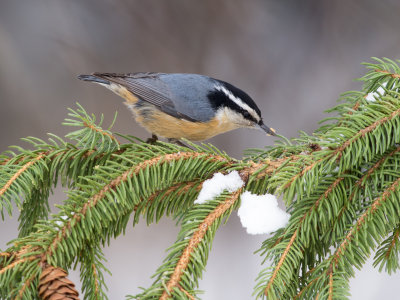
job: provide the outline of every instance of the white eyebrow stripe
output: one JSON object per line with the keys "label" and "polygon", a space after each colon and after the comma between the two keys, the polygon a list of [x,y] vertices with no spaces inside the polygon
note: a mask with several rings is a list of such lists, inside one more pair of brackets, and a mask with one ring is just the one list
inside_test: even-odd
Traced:
{"label": "white eyebrow stripe", "polygon": [[232,92],[225,88],[224,86],[220,85],[214,85],[214,88],[219,91],[222,91],[227,97],[238,105],[238,106],[247,111],[251,114],[253,118],[257,120],[259,122],[261,118],[260,117],[254,109],[253,109],[242,100],[238,97],[234,96]]}

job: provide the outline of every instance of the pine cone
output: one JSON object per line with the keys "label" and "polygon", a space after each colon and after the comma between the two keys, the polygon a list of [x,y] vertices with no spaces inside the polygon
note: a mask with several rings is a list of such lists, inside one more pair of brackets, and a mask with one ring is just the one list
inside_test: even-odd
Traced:
{"label": "pine cone", "polygon": [[41,299],[46,300],[79,300],[79,294],[75,287],[74,283],[67,278],[68,273],[64,270],[60,268],[56,268],[50,265],[47,265],[42,272],[40,276],[39,283],[39,295]]}

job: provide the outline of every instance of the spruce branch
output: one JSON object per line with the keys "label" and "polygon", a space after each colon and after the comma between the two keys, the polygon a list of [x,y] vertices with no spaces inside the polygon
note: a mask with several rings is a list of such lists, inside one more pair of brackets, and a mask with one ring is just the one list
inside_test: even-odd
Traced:
{"label": "spruce branch", "polygon": [[[365,83],[362,91],[344,93],[340,98],[341,103],[328,111],[336,115],[324,119],[321,126],[312,136],[301,132],[298,138],[289,140],[283,137],[274,146],[263,149],[249,149],[242,160],[235,160],[210,144],[196,145],[189,142],[191,149],[161,142],[151,145],[131,136],[121,135],[102,128],[103,116],[98,121],[78,104],[78,108],[69,112],[69,117],[63,124],[79,128],[65,136],[71,143],[51,134],[48,141],[30,137],[25,139],[34,149],[15,147],[0,155],[0,205],[3,218],[5,209],[11,216],[11,207],[16,204],[20,210],[20,233],[8,249],[0,253],[0,299],[35,299],[61,295],[73,299],[79,297],[73,285],[66,277],[66,271],[79,263],[84,299],[107,299],[104,273],[108,272],[101,248],[126,230],[131,215],[134,225],[144,219],[150,224],[166,216],[176,219],[181,228],[175,243],[169,248],[167,256],[154,275],[154,283],[138,295],[128,297],[139,299],[199,299],[198,282],[202,275],[216,230],[240,205],[242,192],[281,195],[291,215],[289,223],[263,242],[258,252],[273,265],[260,272],[254,294],[257,298],[276,299],[343,299],[349,297],[349,278],[354,275],[354,268],[361,268],[370,254],[375,251],[374,266],[391,273],[399,269],[400,163],[400,63],[389,59],[376,59],[365,65],[369,71],[360,79]],[[238,170],[244,185],[233,192],[226,191],[203,204],[193,204],[205,182],[217,173],[227,174]],[[58,183],[69,189],[66,198],[58,207],[59,213],[51,215],[48,198]]]}
{"label": "spruce branch", "polygon": [[82,285],[82,290],[84,294],[84,299],[96,300],[101,299],[108,299],[107,294],[106,296],[107,287],[104,280],[104,273],[106,272],[111,275],[110,271],[104,266],[103,261],[105,261],[101,248],[99,243],[95,243],[95,247],[89,245],[85,250],[80,252],[79,259],[81,266],[80,270]]}
{"label": "spruce branch", "polygon": [[[358,210],[359,203],[354,203],[352,199],[359,199],[363,196],[359,193],[363,192],[364,194],[371,195],[371,192],[368,190],[369,186],[366,181],[373,176],[381,176],[385,168],[391,169],[393,161],[390,161],[390,158],[395,155],[399,155],[400,147],[396,147],[394,150],[380,157],[378,161],[371,166],[362,176],[362,177],[355,182],[353,190],[349,196],[346,202],[340,211],[333,225],[329,235],[326,235],[333,241],[338,240],[343,231],[352,221],[356,214],[355,212]],[[389,164],[389,167],[384,165]]]}
{"label": "spruce branch", "polygon": [[[297,296],[298,297],[306,291],[311,292],[321,288],[311,288],[316,285],[323,285],[327,278],[329,278],[329,289],[322,291],[327,299],[333,299],[334,295],[334,279],[339,282],[336,286],[335,292],[342,296],[346,293],[343,289],[343,279],[348,278],[353,274],[353,266],[360,268],[365,261],[370,251],[375,245],[374,240],[379,243],[379,238],[373,236],[373,233],[379,233],[379,237],[383,237],[387,235],[388,227],[394,222],[398,222],[398,218],[389,218],[387,214],[383,217],[382,207],[386,201],[390,201],[393,194],[399,187],[400,183],[400,177],[387,189],[383,192],[382,196],[373,201],[371,206],[360,216],[337,248],[335,252],[324,261],[313,271],[314,277],[311,281]],[[374,224],[376,221],[370,217],[374,214],[381,214],[380,217],[385,219],[385,223],[389,220],[389,224],[384,224],[380,225]],[[362,228],[369,228],[369,231],[363,231]],[[360,236],[363,237],[366,242],[361,241]],[[310,293],[308,297],[313,296]],[[320,273],[319,275],[314,275]]]}
{"label": "spruce branch", "polygon": [[[71,232],[74,226],[77,226],[86,215],[93,208],[102,200],[107,201],[107,197],[114,192],[126,193],[126,191],[117,191],[118,187],[122,185],[132,178],[139,180],[141,184],[145,185],[144,177],[142,172],[150,167],[158,166],[163,163],[170,163],[182,161],[186,159],[196,158],[200,157],[205,160],[214,159],[218,161],[225,158],[219,157],[206,156],[202,153],[190,152],[183,152],[179,153],[173,153],[157,156],[149,160],[145,160],[132,168],[129,168],[121,174],[114,178],[95,193],[84,203],[80,210],[73,214],[70,220],[69,219],[61,229],[60,227],[60,234],[55,235],[51,243],[47,248],[46,257],[51,262],[51,258],[64,238],[70,237]],[[137,191],[139,186],[136,181]],[[123,197],[117,197],[122,201]]]}
{"label": "spruce branch", "polygon": [[[74,210],[69,212],[64,210],[55,218],[57,222],[65,224],[61,227],[55,226],[51,223],[38,225],[37,236],[47,235],[49,239],[42,250],[41,257],[41,262],[52,263],[56,265],[64,265],[53,260],[59,258],[58,251],[64,251],[71,246],[76,246],[78,242],[74,240],[73,244],[67,245],[65,239],[69,239],[73,236],[74,228],[81,223],[99,202],[103,201],[107,204],[100,205],[100,210],[104,211],[103,205],[109,205],[108,201],[111,194],[115,192],[121,192],[118,187],[125,184],[128,180],[134,178],[144,184],[143,171],[147,173],[154,169],[167,164],[177,164],[184,168],[186,172],[182,172],[182,178],[186,179],[191,177],[198,178],[199,174],[195,172],[187,166],[193,166],[200,161],[204,161],[212,167],[221,167],[221,164],[230,163],[232,160],[220,155],[213,155],[208,153],[194,152],[166,153],[164,148],[163,153],[147,160],[139,159],[140,162],[134,167],[127,167],[125,171],[121,173],[121,165],[117,165],[118,169],[113,171],[119,172],[118,176],[113,176],[111,181],[98,190],[87,200],[82,196],[87,192],[92,192],[90,186],[81,185],[81,190],[75,191],[69,195],[82,198],[82,205],[79,211],[75,202]],[[95,225],[97,230],[101,229],[103,222],[92,220],[90,224],[84,224],[82,229],[77,229],[79,232]],[[112,208],[120,210],[119,214],[122,216],[127,212],[133,210],[135,201],[131,205],[127,206],[125,210],[121,210],[121,205]],[[96,171],[108,176],[112,169],[109,165],[102,168],[98,167]],[[203,165],[199,171],[207,174],[210,170]],[[123,161],[128,161],[128,157],[131,157],[131,153],[125,152]],[[139,188],[138,182],[133,183],[138,187],[135,190],[139,192],[149,192]],[[178,172],[169,166],[168,168],[162,168],[166,171]],[[97,184],[94,179],[89,179],[91,184]],[[70,216],[69,221],[64,220],[63,216]],[[85,242],[87,237],[83,236],[81,243]],[[69,259],[76,255],[68,253]],[[106,224],[102,227],[112,228],[114,225],[106,226]],[[148,151],[142,155],[148,158]],[[126,198],[126,191],[120,199]],[[119,221],[118,217],[114,219],[109,220]],[[111,160],[109,164],[115,164]],[[36,243],[35,238],[31,242]],[[118,228],[118,232],[123,229]],[[101,213],[99,211],[96,216]],[[70,260],[67,264],[71,264]]]}
{"label": "spruce branch", "polygon": [[179,260],[175,267],[174,271],[169,280],[167,284],[167,290],[164,291],[160,299],[164,300],[170,298],[168,294],[169,294],[174,287],[182,285],[181,280],[182,275],[188,267],[189,261],[190,263],[191,256],[196,256],[193,253],[205,236],[208,230],[214,223],[219,218],[229,209],[234,205],[238,198],[242,190],[240,188],[237,192],[233,193],[230,197],[220,204],[210,213],[207,216],[201,223],[190,239]]}
{"label": "spruce branch", "polygon": [[[338,132],[344,128],[333,127],[325,127],[320,137],[329,137],[329,144],[326,143],[316,142],[321,147],[321,151],[317,151],[315,155],[321,158],[310,162],[303,169],[300,165],[296,169],[288,163],[287,170],[293,174],[287,182],[285,187],[288,189],[295,183],[298,178],[303,178],[319,164],[323,164],[323,167],[309,177],[302,181],[298,187],[293,188],[294,191],[306,191],[296,194],[296,197],[303,197],[301,201],[297,201],[291,209],[293,210],[292,219],[297,226],[303,223],[304,219],[300,218],[296,222],[295,218],[300,208],[307,212],[307,207],[308,199],[315,189],[320,187],[321,182],[319,178],[324,178],[323,173],[332,175],[331,171],[338,167],[339,174],[344,174],[347,172],[353,178],[363,167],[364,160],[369,161],[379,156],[382,160],[377,163],[363,179],[363,186],[369,186],[370,183],[365,180],[371,176],[375,169],[389,157],[395,154],[396,151],[392,152],[385,159],[380,156],[391,147],[385,146],[396,144],[398,137],[393,131],[397,131],[398,126],[398,110],[391,104],[397,102],[397,92],[387,91],[386,95],[383,95],[386,99],[377,105],[367,102],[364,97],[354,104],[350,115],[343,108],[343,106],[338,107],[346,117],[353,121],[354,123],[345,122],[347,127],[357,125],[363,125],[364,127],[352,132],[352,136],[344,141],[335,148],[331,141],[335,141],[335,136],[346,137],[346,131],[337,135],[333,136],[330,131]],[[293,292],[299,289],[300,282],[289,275],[293,272],[299,272],[295,270],[302,270],[303,274],[309,274],[307,269],[312,270],[315,266],[309,263],[309,259],[305,265],[305,254],[309,252],[324,256],[328,254],[309,247],[310,240],[301,238],[302,243],[295,244],[296,239],[300,231],[295,230],[290,237],[284,237],[287,231],[279,235],[279,238],[272,238],[269,243],[265,243],[263,252],[267,251],[271,254],[275,253],[272,249],[279,249],[279,254],[274,261],[275,268],[272,273],[261,272],[260,278],[268,276],[269,280],[266,286],[262,278],[257,290],[259,294],[264,287],[264,295],[271,299],[280,298],[290,298],[296,295],[306,299],[311,296],[304,296],[303,291],[299,294]],[[312,229],[312,218],[306,222],[307,226],[304,232],[310,234],[311,239],[318,242],[319,247],[321,247],[321,243],[317,236],[324,236],[325,232],[320,232],[316,235]],[[318,228],[319,231],[325,227],[330,229],[331,223],[330,218],[326,219],[326,214],[319,214],[327,220],[320,219],[316,222],[314,228]],[[358,142],[374,132],[378,132],[380,140],[378,141]],[[341,207],[336,199],[349,199],[345,194],[333,199],[333,207]],[[360,118],[367,112],[368,117],[376,115],[377,119],[365,118],[370,122],[369,124]],[[278,276],[280,270],[288,257],[288,265],[283,269],[284,275]],[[325,283],[333,282],[333,277],[328,275],[323,277]],[[387,130],[387,134],[382,134],[381,124],[389,124],[383,130]],[[361,208],[358,201],[358,207],[353,215],[356,218]],[[315,205],[319,204],[322,198],[314,197]],[[295,194],[288,193],[283,196],[293,199]],[[379,187],[375,176],[373,185],[377,190]],[[386,114],[381,116],[375,112],[380,110]],[[342,233],[347,230],[345,225],[340,228]],[[326,241],[332,240],[327,246],[335,245],[331,238]],[[305,279],[314,283],[316,281],[312,276],[311,279]],[[314,298],[318,294],[320,298],[323,295],[319,292],[314,294]],[[292,281],[296,287],[291,293],[290,290],[293,286]],[[372,148],[376,145],[382,145],[382,148]],[[361,160],[359,168],[357,165],[357,159]],[[337,289],[338,294],[347,294]],[[343,117],[337,119],[343,124]],[[362,160],[360,156],[361,152],[365,155]],[[354,122],[354,117],[360,120],[359,122]],[[394,142],[390,141],[390,137],[396,139]],[[373,150],[371,154],[366,155],[369,150]],[[368,196],[371,196],[371,190],[368,190]],[[291,228],[291,221],[286,229]],[[341,188],[341,190],[349,190],[349,188]],[[351,98],[351,103],[354,103],[354,98]],[[365,146],[362,151],[359,146]],[[343,179],[337,179],[336,184]],[[351,224],[353,218],[346,224]],[[314,185],[302,186],[309,183]],[[356,183],[351,183],[348,187],[352,186]],[[373,134],[369,139],[376,137]],[[346,150],[349,153],[346,159]],[[381,177],[381,179],[387,180],[388,178]],[[398,216],[394,210],[393,215]],[[393,84],[394,88],[399,84]],[[380,78],[386,80],[385,76]],[[353,110],[357,107],[357,112]],[[312,137],[310,142],[314,142]],[[361,181],[357,181],[359,186]],[[296,208],[296,203],[300,207]],[[322,249],[327,248],[322,245]],[[395,118],[395,122],[391,123]],[[355,168],[352,164],[356,164]],[[391,167],[393,171],[393,163]],[[323,191],[319,194],[323,195]],[[333,216],[337,216],[336,212]],[[303,264],[303,268],[299,266]]]}
{"label": "spruce branch", "polygon": [[118,113],[115,113],[113,121],[107,130],[102,129],[101,126],[105,117],[102,114],[100,119],[99,124],[96,124],[96,116],[92,114],[91,116],[87,113],[83,107],[77,102],[78,110],[69,109],[70,113],[68,115],[74,119],[65,119],[64,125],[68,126],[83,127],[76,131],[70,133],[66,135],[66,137],[77,141],[77,146],[91,149],[95,149],[99,152],[107,151],[111,151],[119,147],[120,142],[117,140],[109,130],[110,130],[115,122]]}
{"label": "spruce branch", "polygon": [[[210,244],[215,233],[216,229],[227,215],[237,204],[239,197],[243,190],[241,189],[231,194],[225,194],[211,202],[201,205],[197,205],[190,211],[186,215],[182,223],[182,229],[178,236],[178,240],[170,252],[165,262],[157,271],[155,275],[157,278],[154,284],[147,290],[133,298],[138,299],[157,298],[162,299],[177,298],[181,291],[183,294],[183,299],[191,299],[193,291],[193,286],[197,284],[198,279],[201,274],[200,270],[204,268],[210,247]],[[163,287],[165,282],[165,290]],[[201,213],[199,216],[199,209]]]}
{"label": "spruce branch", "polygon": [[381,271],[384,267],[389,274],[398,270],[400,266],[399,263],[399,253],[400,249],[399,244],[400,226],[397,226],[390,236],[381,243],[380,248],[376,252],[374,259],[374,267],[377,267],[379,264],[379,271]]}

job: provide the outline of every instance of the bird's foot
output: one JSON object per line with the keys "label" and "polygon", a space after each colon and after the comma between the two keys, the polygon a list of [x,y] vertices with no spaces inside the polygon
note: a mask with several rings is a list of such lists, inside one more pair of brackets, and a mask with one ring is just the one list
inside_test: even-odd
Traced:
{"label": "bird's foot", "polygon": [[158,140],[158,139],[157,135],[153,134],[152,133],[152,137],[147,139],[146,142],[146,143],[154,145]]}
{"label": "bird's foot", "polygon": [[179,140],[174,138],[168,138],[168,142],[171,143],[173,143],[180,146],[188,148],[192,150],[193,150],[193,149]]}

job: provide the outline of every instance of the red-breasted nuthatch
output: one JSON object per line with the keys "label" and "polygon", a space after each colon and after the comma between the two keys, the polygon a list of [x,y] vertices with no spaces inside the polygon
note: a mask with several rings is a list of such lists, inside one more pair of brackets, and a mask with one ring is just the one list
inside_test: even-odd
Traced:
{"label": "red-breasted nuthatch", "polygon": [[124,74],[104,73],[94,73],[90,75],[81,75],[77,77],[82,80],[94,82],[104,86],[117,94],[126,100],[125,104],[134,112],[137,122],[152,134],[161,136],[173,141],[183,138],[193,141],[205,140],[222,133],[242,127],[263,129],[268,135],[275,135],[275,131],[264,124],[262,119],[260,110],[252,99],[245,92],[226,82],[205,76],[194,74],[137,73]]}

